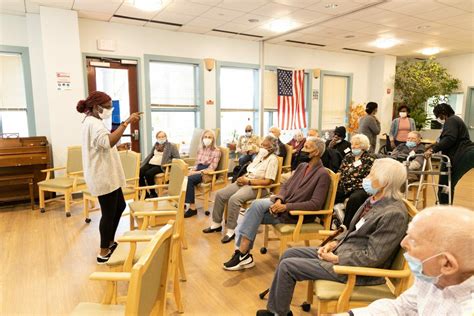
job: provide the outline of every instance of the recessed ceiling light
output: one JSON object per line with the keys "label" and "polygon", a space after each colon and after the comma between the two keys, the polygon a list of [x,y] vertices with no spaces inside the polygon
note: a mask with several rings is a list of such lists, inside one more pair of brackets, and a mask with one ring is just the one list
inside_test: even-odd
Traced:
{"label": "recessed ceiling light", "polygon": [[146,11],[154,11],[159,10],[162,6],[162,0],[134,0],[133,3],[135,7],[141,10]]}
{"label": "recessed ceiling light", "polygon": [[373,45],[379,48],[390,48],[400,43],[400,41],[396,39],[392,38],[380,38],[373,42]]}
{"label": "recessed ceiling light", "polygon": [[438,47],[432,47],[428,48],[425,48],[420,51],[423,55],[433,55],[437,54],[442,50]]}
{"label": "recessed ceiling light", "polygon": [[352,35],[348,35],[343,38],[349,38],[347,39],[352,38],[353,38],[356,36]]}
{"label": "recessed ceiling light", "polygon": [[425,30],[431,28],[431,26],[429,25],[421,25],[416,28],[419,30]]}
{"label": "recessed ceiling light", "polygon": [[295,22],[291,20],[287,19],[277,19],[279,20],[274,20],[264,26],[268,29],[273,32],[280,33],[285,32],[295,28],[300,25]]}
{"label": "recessed ceiling light", "polygon": [[325,8],[330,9],[334,9],[338,7],[338,4],[334,3],[329,3],[331,4],[327,4],[326,3]]}
{"label": "recessed ceiling light", "polygon": [[248,22],[252,23],[256,23],[259,22],[259,19],[253,18],[249,19],[248,18]]}

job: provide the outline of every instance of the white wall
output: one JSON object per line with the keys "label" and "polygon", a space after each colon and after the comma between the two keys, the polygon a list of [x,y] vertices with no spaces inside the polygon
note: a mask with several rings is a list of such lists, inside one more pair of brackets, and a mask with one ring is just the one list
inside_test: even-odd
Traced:
{"label": "white wall", "polygon": [[28,46],[28,40],[26,22],[26,18],[23,16],[19,16],[0,14],[0,45],[18,46],[22,46],[24,47]]}

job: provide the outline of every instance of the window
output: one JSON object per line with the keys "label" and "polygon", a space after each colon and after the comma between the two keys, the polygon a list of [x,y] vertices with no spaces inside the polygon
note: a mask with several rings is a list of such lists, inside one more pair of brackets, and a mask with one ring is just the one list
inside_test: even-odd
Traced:
{"label": "window", "polygon": [[229,143],[235,140],[244,133],[246,125],[252,125],[255,131],[259,130],[256,125],[257,118],[257,107],[256,100],[258,83],[257,82],[257,70],[248,68],[220,67],[220,117],[221,139],[221,144]]}
{"label": "window", "polygon": [[187,63],[168,62],[150,61],[150,96],[151,104],[152,134],[151,136],[154,143],[156,133],[159,131],[166,131],[170,142],[181,144],[181,152],[184,147],[188,146],[194,130],[197,126],[197,122],[199,105],[198,73],[199,69],[197,64]]}
{"label": "window", "polygon": [[19,134],[20,137],[29,137],[27,103],[21,54],[11,53],[0,53],[0,133],[12,133]]}

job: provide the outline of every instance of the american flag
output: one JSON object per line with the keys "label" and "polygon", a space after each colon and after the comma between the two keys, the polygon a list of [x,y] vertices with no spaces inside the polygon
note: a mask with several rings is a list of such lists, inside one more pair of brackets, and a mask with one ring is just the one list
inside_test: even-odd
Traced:
{"label": "american flag", "polygon": [[293,70],[295,71],[287,70],[277,69],[278,91],[278,118],[279,126],[282,130],[286,130],[306,128],[306,120],[304,98],[304,70]]}

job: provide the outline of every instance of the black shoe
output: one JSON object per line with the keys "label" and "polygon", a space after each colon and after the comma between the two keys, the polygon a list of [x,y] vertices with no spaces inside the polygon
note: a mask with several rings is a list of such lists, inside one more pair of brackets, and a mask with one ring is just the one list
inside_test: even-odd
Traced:
{"label": "black shoe", "polygon": [[108,250],[110,251],[104,256],[98,255],[97,258],[97,264],[105,264],[110,258],[112,254],[112,251]]}
{"label": "black shoe", "polygon": [[253,260],[253,256],[248,252],[245,254],[243,254],[238,250],[237,249],[231,259],[227,262],[223,264],[223,268],[226,270],[235,271],[250,268],[254,266],[255,264]]}
{"label": "black shoe", "polygon": [[109,245],[109,250],[113,253],[116,248],[117,248],[118,244],[118,243],[114,241],[112,245],[110,247]]}
{"label": "black shoe", "polygon": [[234,239],[235,237],[235,233],[231,235],[232,236],[226,235],[221,239],[222,244],[223,243],[227,243]]}
{"label": "black shoe", "polygon": [[201,232],[208,234],[206,233],[221,232],[222,230],[222,226],[220,226],[216,228],[212,228],[210,227],[206,228]]}
{"label": "black shoe", "polygon": [[[258,310],[256,314],[258,316],[274,316],[275,314],[267,310]],[[287,314],[287,316],[293,316],[292,310],[291,312],[290,310]]]}
{"label": "black shoe", "polygon": [[188,209],[184,214],[184,218],[187,218],[197,215],[197,210],[193,210],[189,208]]}

